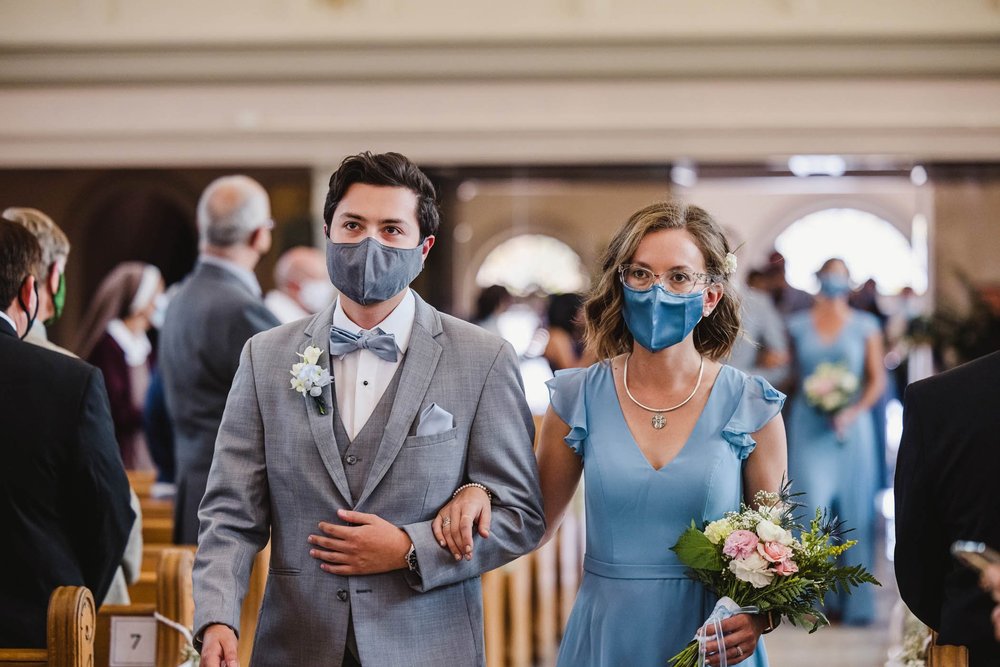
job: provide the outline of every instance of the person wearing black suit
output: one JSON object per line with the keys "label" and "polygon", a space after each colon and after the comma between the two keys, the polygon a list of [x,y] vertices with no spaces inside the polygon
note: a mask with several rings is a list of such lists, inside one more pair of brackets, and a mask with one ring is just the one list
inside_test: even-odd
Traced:
{"label": "person wearing black suit", "polygon": [[202,251],[195,269],[172,296],[161,331],[158,356],[168,411],[173,424],[176,486],[174,541],[180,544],[196,544],[199,528],[198,509],[205,492],[219,426],[244,344],[252,335],[280,324],[264,304],[253,269],[272,244],[269,196],[261,185],[246,176],[226,176],[210,183],[199,201],[197,215]]}
{"label": "person wearing black suit", "polygon": [[1000,666],[1000,643],[996,643],[990,618],[993,605],[988,594],[979,588],[977,574],[949,556],[953,540],[979,540],[996,548],[1000,547],[1000,495],[997,491],[997,475],[1000,470],[1000,351],[939,375],[910,385],[905,392],[904,427],[895,474],[895,511],[896,527],[895,570],[901,598],[920,620],[940,633],[939,643],[965,646],[969,648],[970,667]]}
{"label": "person wearing black suit", "polygon": [[0,337],[0,544],[0,647],[45,647],[47,608],[51,592],[60,585],[87,585],[99,606],[103,600],[122,558],[135,515],[130,507],[129,485],[120,456],[101,371],[74,358],[22,341],[37,312],[38,297],[31,269],[41,259],[41,250],[33,235],[18,223],[0,219]]}

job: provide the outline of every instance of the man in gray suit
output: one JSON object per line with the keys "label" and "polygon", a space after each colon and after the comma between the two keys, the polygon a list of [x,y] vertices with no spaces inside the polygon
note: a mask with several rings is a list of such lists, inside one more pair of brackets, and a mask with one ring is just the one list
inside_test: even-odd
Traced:
{"label": "man in gray suit", "polygon": [[218,178],[207,187],[198,203],[197,216],[202,251],[195,269],[172,297],[161,333],[159,359],[168,410],[174,426],[177,494],[176,498],[174,538],[178,544],[194,544],[198,538],[198,507],[204,494],[223,410],[238,366],[240,350],[250,337],[279,323],[262,302],[261,289],[252,270],[270,247],[272,222],[268,195],[261,185],[244,175]]}
{"label": "man in gray suit", "polygon": [[[240,609],[254,556],[271,538],[271,565],[253,651],[255,665],[484,666],[480,574],[533,549],[545,529],[533,449],[533,426],[511,345],[481,329],[436,311],[409,289],[435,241],[439,221],[434,188],[424,174],[401,154],[363,154],[347,158],[331,178],[324,214],[328,227],[327,262],[331,280],[341,293],[337,302],[310,319],[297,321],[253,337],[245,347],[220,430],[207,491],[200,511],[201,531],[194,572],[195,624],[202,646],[203,667],[235,666]],[[460,499],[488,493],[494,505],[489,540],[461,559],[435,541],[430,524],[455,491]]]}

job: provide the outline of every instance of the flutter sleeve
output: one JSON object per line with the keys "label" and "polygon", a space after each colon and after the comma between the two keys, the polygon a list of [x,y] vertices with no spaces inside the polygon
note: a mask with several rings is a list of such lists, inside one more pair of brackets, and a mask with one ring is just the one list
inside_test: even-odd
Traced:
{"label": "flutter sleeve", "polygon": [[587,425],[586,384],[588,369],[582,368],[576,368],[557,371],[554,378],[546,382],[550,396],[550,401],[553,411],[571,428],[565,439],[567,445],[580,457],[584,457],[584,443],[588,434]]}
{"label": "flutter sleeve", "polygon": [[786,397],[761,377],[748,375],[744,377],[742,392],[733,415],[723,430],[723,436],[739,459],[744,461],[755,448],[756,443],[751,434],[758,431],[781,412]]}

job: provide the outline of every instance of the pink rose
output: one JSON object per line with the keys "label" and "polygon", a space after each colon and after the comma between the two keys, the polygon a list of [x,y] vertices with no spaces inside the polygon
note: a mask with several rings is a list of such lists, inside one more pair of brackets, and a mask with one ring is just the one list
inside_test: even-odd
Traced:
{"label": "pink rose", "polygon": [[726,539],[723,550],[724,554],[733,558],[743,559],[756,552],[757,547],[759,543],[759,539],[755,533],[745,530],[735,530]]}
{"label": "pink rose", "polygon": [[757,545],[757,550],[769,563],[777,563],[789,559],[792,553],[790,547],[777,542],[762,542]]}
{"label": "pink rose", "polygon": [[798,568],[794,561],[790,559],[786,559],[777,563],[774,569],[775,573],[782,576],[788,576],[797,572],[798,572]]}

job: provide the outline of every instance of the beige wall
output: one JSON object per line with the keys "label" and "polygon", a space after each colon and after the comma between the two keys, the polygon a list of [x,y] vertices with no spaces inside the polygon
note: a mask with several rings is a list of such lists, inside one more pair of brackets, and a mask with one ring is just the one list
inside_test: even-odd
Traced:
{"label": "beige wall", "polygon": [[935,183],[934,213],[936,221],[935,260],[938,278],[938,302],[954,308],[962,308],[967,305],[966,292],[956,275],[956,270],[965,271],[976,283],[1000,285],[1000,174],[986,175],[971,173],[964,177],[950,177]]}
{"label": "beige wall", "polygon": [[456,235],[461,241],[449,237],[454,268],[456,311],[464,315],[470,312],[478,291],[475,281],[476,271],[490,251],[505,240],[520,234],[545,234],[566,242],[581,258],[586,268],[592,271],[597,268],[599,257],[615,230],[636,210],[649,203],[669,196],[669,184],[665,182],[537,181],[528,182],[506,181],[476,181],[476,195],[468,201],[456,201],[452,218],[455,226],[463,226]]}

